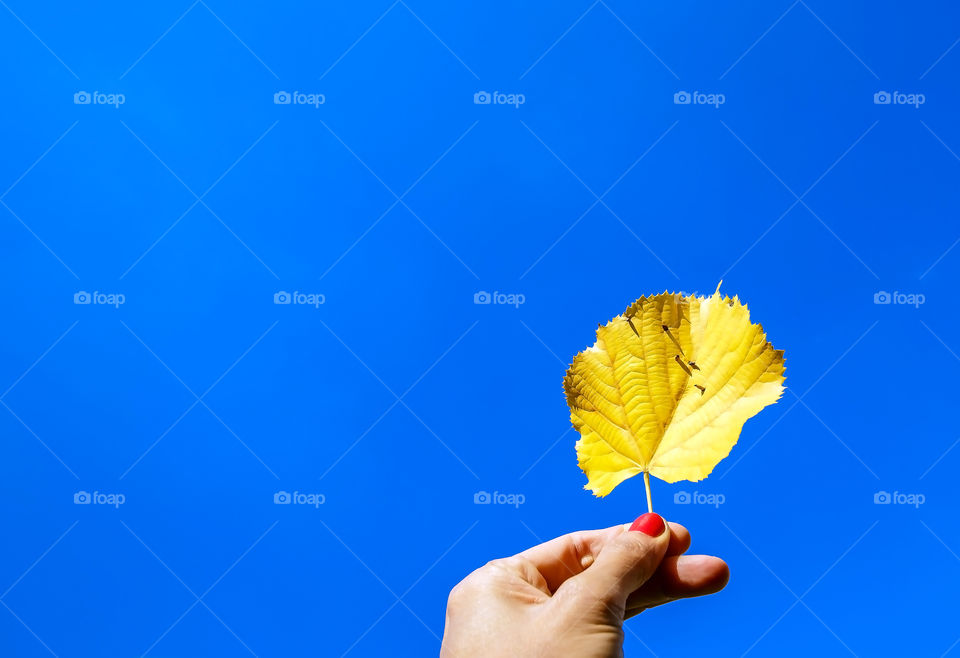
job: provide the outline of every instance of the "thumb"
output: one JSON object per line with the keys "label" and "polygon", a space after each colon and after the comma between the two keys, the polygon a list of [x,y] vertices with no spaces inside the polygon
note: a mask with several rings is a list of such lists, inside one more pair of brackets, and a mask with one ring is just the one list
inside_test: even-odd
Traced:
{"label": "thumb", "polygon": [[623,605],[628,596],[646,582],[658,568],[666,552],[671,534],[661,516],[653,513],[646,513],[637,518],[628,530],[622,532],[603,547],[590,567],[574,578],[585,590],[602,599],[605,603]]}

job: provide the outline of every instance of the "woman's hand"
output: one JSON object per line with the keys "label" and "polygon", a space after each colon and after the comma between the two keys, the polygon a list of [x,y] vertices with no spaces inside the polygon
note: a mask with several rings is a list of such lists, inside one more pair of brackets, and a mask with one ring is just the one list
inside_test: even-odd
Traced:
{"label": "woman's hand", "polygon": [[666,524],[657,514],[643,514],[631,526],[621,525],[602,530],[584,531],[564,535],[509,558],[494,560],[473,572],[453,589],[448,600],[441,658],[497,658],[509,656],[575,656],[579,658],[608,658],[622,656],[623,621],[647,609],[673,600],[717,592],[725,586],[729,574],[726,562],[713,556],[682,556],[690,544],[690,533],[680,524]]}

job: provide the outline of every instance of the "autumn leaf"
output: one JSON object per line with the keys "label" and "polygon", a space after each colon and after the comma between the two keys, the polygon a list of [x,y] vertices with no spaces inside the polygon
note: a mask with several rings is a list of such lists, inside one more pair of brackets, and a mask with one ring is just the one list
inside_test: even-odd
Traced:
{"label": "autumn leaf", "polygon": [[585,487],[598,496],[605,496],[626,479],[643,472],[649,497],[649,475],[671,482],[704,479],[735,446],[744,422],[783,395],[784,352],[773,348],[760,325],[751,323],[748,309],[738,298],[721,297],[719,289],[710,297],[664,293],[640,299],[597,331],[596,344],[576,355],[563,381],[573,425],[581,435],[576,445],[579,465],[589,479]]}

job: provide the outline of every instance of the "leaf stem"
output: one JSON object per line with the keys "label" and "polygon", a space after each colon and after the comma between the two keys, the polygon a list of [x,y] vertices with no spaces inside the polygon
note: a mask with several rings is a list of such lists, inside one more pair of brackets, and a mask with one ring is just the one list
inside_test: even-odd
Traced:
{"label": "leaf stem", "polygon": [[648,511],[651,513],[653,512],[651,491],[650,486],[649,472],[645,471],[643,472],[644,482],[648,507]]}

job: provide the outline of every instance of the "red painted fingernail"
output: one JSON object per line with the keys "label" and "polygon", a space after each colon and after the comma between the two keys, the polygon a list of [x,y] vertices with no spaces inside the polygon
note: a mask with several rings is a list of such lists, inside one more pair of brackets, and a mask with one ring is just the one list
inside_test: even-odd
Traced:
{"label": "red painted fingernail", "polygon": [[658,514],[652,513],[647,513],[638,517],[633,523],[629,529],[631,531],[638,531],[652,537],[657,537],[661,535],[665,528],[664,520]]}

